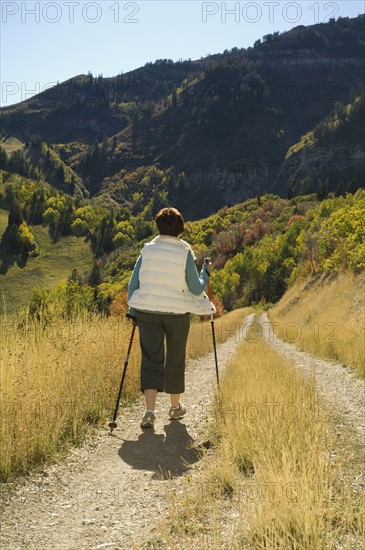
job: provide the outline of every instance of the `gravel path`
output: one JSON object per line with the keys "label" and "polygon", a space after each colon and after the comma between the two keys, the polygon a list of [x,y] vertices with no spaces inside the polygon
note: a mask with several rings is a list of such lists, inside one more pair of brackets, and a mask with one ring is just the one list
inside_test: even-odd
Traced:
{"label": "gravel path", "polygon": [[337,415],[346,425],[353,428],[355,437],[360,446],[365,447],[365,380],[354,377],[346,367],[317,358],[306,352],[298,351],[294,345],[283,342],[275,336],[266,313],[260,317],[263,337],[285,357],[294,362],[299,371],[311,376],[315,375],[316,386],[319,396],[323,398],[330,411]]}
{"label": "gravel path", "polygon": [[[167,395],[158,395],[156,430],[140,430],[139,423],[144,409],[142,399],[129,409],[123,411],[118,420],[118,429],[109,437],[107,429],[103,429],[81,448],[73,449],[65,461],[17,483],[17,489],[9,496],[4,492],[0,496],[1,513],[0,548],[6,550],[93,550],[106,548],[123,550],[148,548],[148,541],[157,534],[155,528],[160,518],[168,513],[168,494],[179,491],[183,474],[189,471],[199,470],[200,454],[191,447],[204,446],[207,436],[207,428],[211,415],[211,404],[216,388],[214,358],[212,353],[202,359],[190,361],[186,376],[186,391],[183,401],[189,411],[182,421],[169,421],[167,413],[169,405]],[[364,444],[365,385],[363,381],[354,378],[343,367],[315,358],[275,338],[266,315],[261,317],[264,337],[284,356],[294,361],[300,371],[315,374],[318,391],[353,428],[360,444]],[[251,314],[245,321],[244,328],[232,338],[218,347],[218,360],[221,372],[244,335],[246,328],[253,319]]]}
{"label": "gravel path", "polygon": [[[131,408],[122,412],[118,420],[118,428],[109,436],[109,430],[104,429],[81,448],[72,450],[66,462],[49,467],[41,474],[29,476],[9,498],[4,493],[0,500],[2,508],[0,547],[5,550],[45,550],[85,550],[109,548],[125,550],[142,548],[144,544],[154,533],[154,528],[160,516],[168,513],[167,490],[178,490],[182,475],[189,470],[198,466],[199,454],[190,447],[203,444],[211,413],[211,403],[216,387],[215,363],[213,353],[201,359],[189,362],[186,375],[186,392],[182,401],[189,411],[182,421],[168,419],[169,397],[159,393],[157,405],[157,418],[154,431],[140,429],[139,424],[144,410],[142,398]],[[244,334],[238,334],[218,347],[219,368],[221,372]],[[246,317],[246,324],[252,321],[253,315]]]}

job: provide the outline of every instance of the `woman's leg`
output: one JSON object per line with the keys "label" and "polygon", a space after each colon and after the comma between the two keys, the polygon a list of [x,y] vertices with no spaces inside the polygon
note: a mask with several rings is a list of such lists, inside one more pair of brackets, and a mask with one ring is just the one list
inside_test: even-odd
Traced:
{"label": "woman's leg", "polygon": [[[137,312],[137,320],[139,332],[141,352],[142,356],[141,361],[141,391],[149,390],[164,391],[164,329],[160,320],[160,316],[155,314]],[[147,399],[151,399],[150,393]]]}
{"label": "woman's leg", "polygon": [[153,389],[145,389],[144,392],[145,402],[146,406],[146,410],[153,411],[155,410],[155,406],[157,393],[157,390]]}
{"label": "woman's leg", "polygon": [[180,392],[179,394],[170,394],[171,406],[173,407],[177,407],[179,403],[180,396]]}
{"label": "woman's leg", "polygon": [[170,394],[172,407],[178,405],[180,394],[184,392],[185,386],[184,382],[185,368],[186,346],[190,324],[190,313],[180,315],[167,315],[164,324],[166,335],[166,356],[165,369],[164,386],[165,392]]}

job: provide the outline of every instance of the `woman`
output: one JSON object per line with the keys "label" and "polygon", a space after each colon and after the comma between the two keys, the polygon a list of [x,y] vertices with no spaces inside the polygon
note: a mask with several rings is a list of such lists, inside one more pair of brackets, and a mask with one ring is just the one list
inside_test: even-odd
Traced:
{"label": "woman", "polygon": [[[187,411],[180,403],[180,394],[184,392],[185,355],[190,322],[190,313],[201,315],[215,313],[215,308],[204,292],[210,275],[210,265],[205,264],[199,275],[195,265],[195,256],[189,245],[177,237],[184,231],[184,220],[180,212],[174,208],[163,208],[157,214],[155,220],[160,234],[150,242],[145,244],[135,265],[128,287],[128,304],[136,314],[139,331],[142,356],[141,367],[141,389],[145,397],[146,411],[141,422],[141,428],[153,427],[155,420],[155,405],[157,393],[163,391],[170,394],[171,404],[169,412],[170,418],[181,418]],[[166,357],[164,342],[166,337]]]}

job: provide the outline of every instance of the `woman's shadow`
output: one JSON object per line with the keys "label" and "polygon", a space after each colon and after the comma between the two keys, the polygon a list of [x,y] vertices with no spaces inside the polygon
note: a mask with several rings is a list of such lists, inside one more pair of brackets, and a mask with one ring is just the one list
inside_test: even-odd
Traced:
{"label": "woman's shadow", "polygon": [[194,441],[187,431],[186,426],[178,421],[174,420],[170,424],[166,424],[164,428],[166,435],[162,434],[155,434],[154,430],[145,429],[139,436],[137,441],[133,440],[124,440],[122,445],[118,452],[119,455],[124,461],[135,469],[146,470],[153,472],[152,479],[158,479],[162,480],[180,476],[189,470],[190,466],[199,460],[202,455],[198,450],[193,448]]}

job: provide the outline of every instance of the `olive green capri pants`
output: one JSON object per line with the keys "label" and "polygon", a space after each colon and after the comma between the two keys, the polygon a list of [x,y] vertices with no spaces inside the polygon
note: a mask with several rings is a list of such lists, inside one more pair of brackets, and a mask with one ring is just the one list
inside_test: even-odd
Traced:
{"label": "olive green capri pants", "polygon": [[[142,356],[141,365],[141,391],[148,389],[154,389],[168,393],[176,394],[183,393],[185,388],[184,380],[185,368],[186,346],[190,324],[190,313],[182,314],[162,314],[136,311]],[[166,354],[165,351],[165,337],[166,339]]]}

